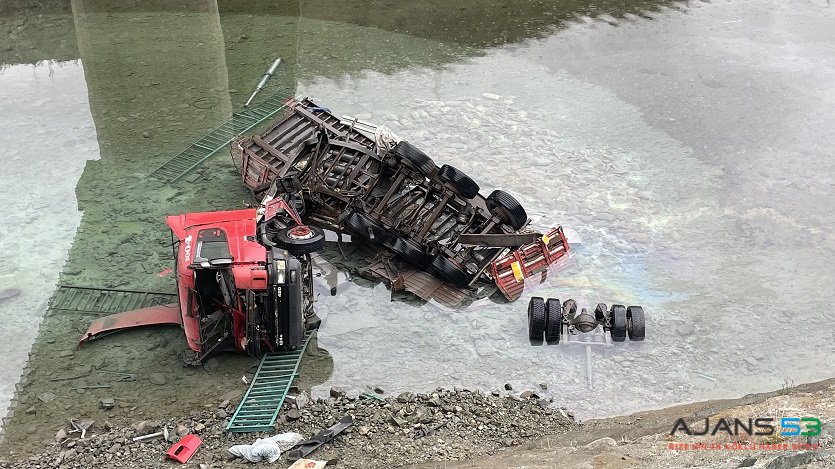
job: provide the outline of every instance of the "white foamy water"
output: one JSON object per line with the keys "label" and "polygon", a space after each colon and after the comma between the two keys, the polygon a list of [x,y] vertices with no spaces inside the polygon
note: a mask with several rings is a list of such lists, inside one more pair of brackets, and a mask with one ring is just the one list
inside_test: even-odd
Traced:
{"label": "white foamy water", "polygon": [[[589,37],[601,36],[607,42],[642,44],[652,36],[652,55],[646,68],[681,59],[663,54],[676,54],[714,19],[697,9],[688,18],[675,11],[650,22],[597,31],[582,26],[524,46],[502,49],[442,70],[416,69],[391,75],[372,73],[304,83],[300,93],[313,96],[339,114],[349,114],[388,126],[429,153],[437,162],[455,165],[481,184],[483,195],[498,187],[515,194],[539,228],[565,224],[583,239],[553,277],[512,304],[484,301],[457,312],[433,305],[388,304],[385,289],[350,288],[335,297],[321,297],[317,307],[327,316],[320,331],[320,342],[334,357],[334,374],[314,392],[324,395],[332,385],[356,389],[378,385],[391,392],[459,385],[490,390],[509,382],[518,390],[537,389],[539,383],[548,383],[547,395],[585,419],[698,399],[729,397],[832,376],[828,364],[835,357],[831,287],[834,238],[819,227],[832,223],[833,192],[819,193],[799,210],[793,192],[808,195],[792,177],[815,173],[816,158],[793,159],[791,176],[775,174],[794,138],[774,141],[772,151],[742,159],[730,154],[723,158],[723,143],[707,133],[715,118],[742,113],[742,104],[724,98],[723,78],[741,86],[737,76],[764,76],[772,82],[749,95],[759,113],[766,99],[806,106],[806,97],[769,94],[785,85],[781,69],[794,52],[767,42],[745,41],[746,52],[762,59],[722,68],[722,41],[712,41],[698,52],[715,76],[693,92],[712,105],[711,112],[679,109],[691,128],[675,134],[646,112],[664,107],[662,95],[650,106],[628,102],[616,91],[547,64],[581,46],[596,50]],[[526,305],[532,295],[642,305],[648,313],[648,341],[621,345],[593,354],[592,386],[587,385],[584,346],[531,347],[526,339]],[[764,119],[734,120],[741,145],[762,137],[757,127]],[[768,124],[778,127],[782,119],[804,138],[815,138],[794,126],[791,115],[768,114]],[[832,186],[831,174],[818,173],[812,187]],[[805,347],[793,345],[794,324],[802,325]],[[684,78],[666,74],[671,89]],[[818,95],[832,110],[832,93]],[[816,88],[818,78],[803,75],[792,79],[805,79]]]}
{"label": "white foamy water", "polygon": [[99,159],[99,149],[89,105],[83,66],[79,61],[6,66],[0,70],[0,157],[3,166],[0,185],[0,289],[18,289],[21,293],[10,298],[0,299],[0,370],[0,417],[5,415],[16,384],[24,367],[49,299],[53,292],[81,218],[76,202],[75,189],[87,160]]}

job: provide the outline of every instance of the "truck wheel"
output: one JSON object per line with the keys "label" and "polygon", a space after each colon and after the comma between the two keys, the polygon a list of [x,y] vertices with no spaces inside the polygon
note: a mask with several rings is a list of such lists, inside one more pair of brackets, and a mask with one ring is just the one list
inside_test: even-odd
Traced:
{"label": "truck wheel", "polygon": [[276,233],[274,238],[276,245],[286,250],[291,254],[295,256],[299,256],[321,250],[325,244],[325,236],[323,231],[317,227],[306,225],[299,225],[281,229]]}
{"label": "truck wheel", "polygon": [[507,192],[500,190],[495,190],[486,198],[486,204],[491,213],[495,213],[503,222],[509,225],[515,230],[520,229],[527,221],[527,215],[525,210],[517,200]]}
{"label": "truck wheel", "polygon": [[454,167],[449,165],[443,165],[441,168],[438,176],[443,181],[451,185],[458,194],[467,199],[471,199],[477,195],[480,189],[478,184],[461,171]]}
{"label": "truck wheel", "polygon": [[547,319],[546,318],[546,311],[544,298],[539,297],[532,297],[528,306],[528,323],[529,339],[532,345],[541,345],[543,340],[543,334],[545,331]]}
{"label": "truck wheel", "polygon": [[645,337],[645,317],[644,312],[641,306],[629,306],[626,311],[628,328],[627,329],[630,340],[635,341],[643,341]]}
{"label": "truck wheel", "polygon": [[359,212],[352,212],[343,222],[344,226],[348,228],[356,234],[376,244],[382,244],[390,238],[390,234],[385,228],[368,216]]}
{"label": "truck wheel", "polygon": [[470,275],[460,266],[455,262],[445,257],[441,254],[437,254],[431,263],[431,267],[441,278],[458,287],[463,288],[468,286],[471,280]]}
{"label": "truck wheel", "polygon": [[548,298],[545,305],[546,311],[546,316],[545,339],[548,345],[559,345],[562,328],[563,316],[563,310],[559,299]]}
{"label": "truck wheel", "polygon": [[627,335],[627,315],[626,308],[622,305],[613,305],[611,308],[611,334],[613,342],[624,342]]}
{"label": "truck wheel", "polygon": [[428,176],[436,169],[436,165],[429,156],[419,149],[406,141],[401,141],[395,145],[392,151],[397,156],[406,159],[420,171],[423,175]]}
{"label": "truck wheel", "polygon": [[407,238],[399,237],[394,239],[391,245],[391,249],[396,253],[404,260],[410,264],[417,267],[424,267],[430,262],[430,257],[423,250],[417,242]]}

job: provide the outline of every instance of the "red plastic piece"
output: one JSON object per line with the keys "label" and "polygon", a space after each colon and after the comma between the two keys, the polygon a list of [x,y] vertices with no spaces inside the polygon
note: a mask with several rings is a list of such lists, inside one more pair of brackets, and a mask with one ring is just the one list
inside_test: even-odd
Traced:
{"label": "red plastic piece", "polygon": [[173,445],[169,449],[166,454],[168,458],[173,459],[183,464],[187,463],[191,457],[195,454],[202,442],[202,441],[198,436],[191,434],[186,435],[179,441]]}
{"label": "red plastic piece", "polygon": [[[550,231],[547,235],[535,242],[520,247],[506,256],[493,262],[492,267],[493,278],[500,291],[504,294],[509,301],[514,301],[520,297],[524,289],[524,279],[528,278],[545,270],[568,252],[569,246],[561,226]],[[513,270],[514,263],[522,278],[518,279]]]}

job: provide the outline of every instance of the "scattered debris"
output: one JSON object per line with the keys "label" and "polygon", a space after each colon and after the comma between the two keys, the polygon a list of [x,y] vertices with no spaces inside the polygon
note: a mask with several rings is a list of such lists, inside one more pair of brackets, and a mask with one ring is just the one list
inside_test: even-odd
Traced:
{"label": "scattered debris", "polygon": [[[141,436],[135,437],[133,439],[134,442],[138,442],[147,441],[155,438],[162,437],[168,442],[170,437],[168,427],[164,426],[162,431],[157,432]],[[141,424],[143,424],[146,422],[142,421]]]}
{"label": "scattered debris", "polygon": [[288,469],[321,469],[328,465],[328,461],[324,461],[305,459],[299,459],[294,462]]}
{"label": "scattered debris", "polygon": [[82,420],[76,423],[75,419],[70,419],[69,422],[73,429],[68,432],[73,433],[80,432],[80,438],[84,439],[88,429],[91,428],[95,421],[87,419],[88,420]]}
{"label": "scattered debris", "polygon": [[263,461],[274,463],[280,456],[282,451],[292,447],[305,439],[300,433],[288,432],[269,437],[256,439],[254,443],[247,445],[234,445],[227,450],[236,457],[246,459],[247,461],[255,463]]}
{"label": "scattered debris", "polygon": [[166,457],[179,462],[182,464],[186,464],[197,451],[202,443],[202,441],[198,436],[191,434],[185,436],[178,442],[172,445],[166,453]]}
{"label": "scattered debris", "polygon": [[329,442],[341,432],[353,425],[354,420],[352,416],[348,415],[339,420],[336,424],[320,432],[310,439],[298,443],[293,449],[288,452],[287,456],[289,460],[297,460],[305,457],[323,445]]}

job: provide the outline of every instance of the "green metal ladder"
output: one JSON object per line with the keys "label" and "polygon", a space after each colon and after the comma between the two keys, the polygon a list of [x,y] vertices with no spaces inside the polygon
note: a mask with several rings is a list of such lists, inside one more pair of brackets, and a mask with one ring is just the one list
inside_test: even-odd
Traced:
{"label": "green metal ladder", "polygon": [[187,175],[206,160],[219,151],[225,148],[238,136],[250,130],[265,120],[273,116],[286,108],[287,95],[277,92],[258,105],[233,114],[231,118],[210,132],[193,143],[152,172],[149,176],[171,183],[175,182]]}
{"label": "green metal ladder", "polygon": [[254,378],[235,412],[226,427],[227,432],[244,432],[273,431],[276,419],[291,385],[298,373],[298,369],[302,358],[313,332],[307,331],[302,345],[292,351],[272,353],[264,355]]}

